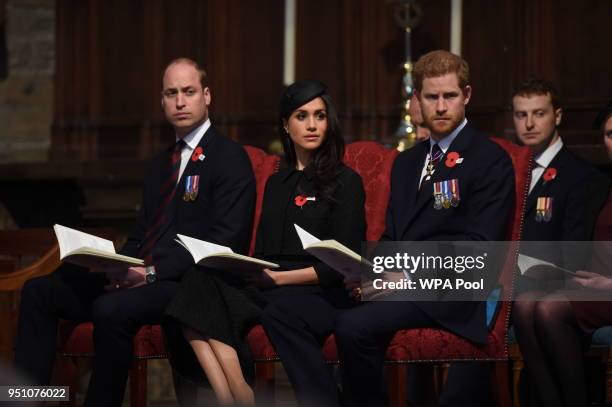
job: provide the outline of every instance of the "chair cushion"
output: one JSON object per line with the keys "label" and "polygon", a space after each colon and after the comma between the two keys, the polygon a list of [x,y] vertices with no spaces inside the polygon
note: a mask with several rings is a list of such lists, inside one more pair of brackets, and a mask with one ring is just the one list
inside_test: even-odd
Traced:
{"label": "chair cushion", "polygon": [[386,353],[386,360],[394,362],[428,361],[435,360],[462,360],[503,359],[507,358],[507,349],[505,337],[501,337],[494,331],[489,333],[487,346],[477,346],[469,341],[444,330],[425,328],[419,329],[401,330],[396,333],[389,346]]}

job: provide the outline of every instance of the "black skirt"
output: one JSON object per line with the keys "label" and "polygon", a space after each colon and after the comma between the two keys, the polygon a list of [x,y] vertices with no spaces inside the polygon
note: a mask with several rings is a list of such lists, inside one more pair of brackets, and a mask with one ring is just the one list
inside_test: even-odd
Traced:
{"label": "black skirt", "polygon": [[169,358],[174,369],[184,378],[195,383],[206,383],[206,378],[190,346],[183,336],[183,327],[189,327],[204,337],[217,340],[233,347],[237,351],[245,377],[250,383],[254,377],[254,370],[252,360],[246,340],[246,336],[252,327],[259,324],[263,310],[267,304],[278,298],[309,293],[323,293],[318,285],[276,287],[265,290],[261,290],[251,285],[246,284],[239,277],[224,271],[216,271],[195,266],[183,276],[178,291],[166,310],[162,324]]}

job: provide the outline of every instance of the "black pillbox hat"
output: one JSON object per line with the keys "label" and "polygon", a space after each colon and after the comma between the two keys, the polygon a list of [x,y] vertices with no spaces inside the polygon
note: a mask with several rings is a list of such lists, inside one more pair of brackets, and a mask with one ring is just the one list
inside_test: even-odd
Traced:
{"label": "black pillbox hat", "polygon": [[280,114],[281,118],[286,118],[299,107],[320,96],[327,93],[327,88],[322,82],[315,80],[303,80],[294,83],[287,88],[281,97],[280,106]]}

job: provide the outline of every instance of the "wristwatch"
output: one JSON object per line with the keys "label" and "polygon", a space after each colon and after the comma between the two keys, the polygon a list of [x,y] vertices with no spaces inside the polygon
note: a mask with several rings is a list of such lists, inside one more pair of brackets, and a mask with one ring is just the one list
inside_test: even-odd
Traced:
{"label": "wristwatch", "polygon": [[147,266],[145,269],[145,279],[147,284],[149,284],[154,283],[157,279],[156,271],[154,266]]}

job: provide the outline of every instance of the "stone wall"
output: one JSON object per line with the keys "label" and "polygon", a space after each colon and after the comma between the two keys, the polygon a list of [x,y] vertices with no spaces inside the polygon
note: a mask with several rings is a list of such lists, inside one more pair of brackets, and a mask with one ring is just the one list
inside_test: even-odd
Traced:
{"label": "stone wall", "polygon": [[8,59],[8,77],[0,82],[0,163],[47,161],[50,144],[50,137],[53,109],[53,76],[55,68],[55,0],[0,0],[0,5],[4,4],[6,43]]}

